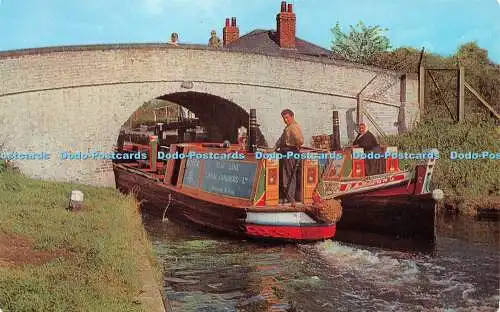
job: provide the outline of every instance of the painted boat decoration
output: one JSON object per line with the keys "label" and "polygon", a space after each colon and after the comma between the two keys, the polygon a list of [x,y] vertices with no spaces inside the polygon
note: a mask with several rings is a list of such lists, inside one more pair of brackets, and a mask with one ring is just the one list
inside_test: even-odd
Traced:
{"label": "painted boat decoration", "polygon": [[[341,152],[344,156],[342,160],[331,161],[322,166],[322,175],[314,195],[315,201],[319,204],[333,200],[341,200],[343,212],[342,218],[338,225],[338,229],[344,231],[366,232],[392,236],[396,238],[411,239],[435,243],[436,225],[436,202],[444,196],[440,190],[431,191],[431,182],[438,152],[437,150],[431,150],[427,152],[428,158],[423,160],[411,170],[400,170],[398,158],[388,157],[382,160],[382,173],[369,176],[365,174],[366,160],[354,157],[363,153],[363,149],[355,148],[348,148]],[[396,147],[381,147],[380,155],[394,155],[398,152]]]}
{"label": "painted boat decoration", "polygon": [[[253,237],[276,239],[313,241],[335,237],[336,223],[342,214],[340,205],[326,209],[320,213],[316,212],[317,208],[313,204],[313,193],[316,187],[319,167],[317,161],[303,161],[302,173],[301,202],[294,207],[289,204],[281,204],[279,198],[279,160],[256,159],[256,153],[249,153],[239,145],[232,145],[223,148],[221,144],[185,143],[172,145],[168,148],[163,147],[157,152],[155,136],[150,145],[124,144],[123,151],[132,153],[147,153],[149,160],[114,164],[114,169],[117,187],[124,192],[135,192],[140,199],[147,201],[149,205],[157,206],[162,209],[166,208],[170,216],[181,217],[197,224],[215,229]],[[188,155],[236,155],[238,159],[198,159]],[[186,155],[183,159],[158,160],[155,155],[170,155],[164,158],[178,158],[174,155]]]}
{"label": "painted boat decoration", "polygon": [[[337,153],[343,155],[343,160],[332,160],[322,164],[320,160],[303,160],[299,171],[301,200],[295,207],[280,203],[279,176],[279,161],[272,159],[256,159],[255,153],[249,153],[238,145],[231,145],[224,148],[215,144],[191,143],[175,144],[157,151],[156,140],[154,136],[150,145],[130,144],[124,145],[123,150],[131,153],[146,152],[148,160],[114,164],[117,188],[125,192],[135,191],[140,199],[161,209],[170,209],[169,213],[207,227],[253,237],[296,240],[320,240],[334,237],[337,223],[345,229],[389,233],[403,227],[408,236],[420,236],[433,241],[434,227],[435,201],[432,197],[429,187],[435,160],[419,165],[412,171],[400,171],[396,159],[387,159],[386,173],[367,177],[363,173],[364,160],[351,159],[353,154],[360,150],[348,148]],[[236,159],[221,160],[189,158],[190,153],[200,155],[241,155]],[[319,156],[324,152],[303,148],[302,153]],[[157,154],[171,159],[167,160],[158,160]],[[174,159],[176,155],[186,155],[185,159]]]}
{"label": "painted boat decoration", "polygon": [[[144,159],[114,163],[116,186],[123,192],[134,192],[140,200],[165,211],[169,217],[179,218],[214,229],[250,237],[286,240],[311,241],[333,238],[337,230],[369,232],[434,242],[435,238],[436,197],[431,193],[430,184],[436,159],[431,158],[407,171],[400,170],[397,158],[388,157],[379,163],[380,174],[365,176],[366,161],[357,157],[364,150],[349,147],[330,153],[319,149],[303,148],[298,153],[308,155],[301,158],[298,169],[297,204],[293,206],[283,202],[280,187],[280,160],[256,157],[266,150],[258,150],[255,143],[256,131],[256,119],[251,117],[249,145],[205,143],[182,143],[160,146],[156,135],[150,136],[150,144],[120,143],[118,151],[145,155]],[[382,147],[380,153],[391,155],[398,152],[396,147]],[[251,115],[255,116],[255,111],[251,109]]]}

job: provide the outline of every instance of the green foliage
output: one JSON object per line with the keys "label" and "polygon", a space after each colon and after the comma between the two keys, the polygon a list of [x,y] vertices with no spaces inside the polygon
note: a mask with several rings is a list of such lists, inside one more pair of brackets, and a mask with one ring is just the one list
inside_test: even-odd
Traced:
{"label": "green foliage", "polygon": [[[451,151],[464,152],[477,152],[488,151],[496,153],[500,152],[500,134],[497,120],[473,94],[465,90],[465,113],[466,121],[460,124],[456,124],[457,116],[456,105],[457,71],[435,71],[431,70],[426,72],[425,97],[425,110],[422,121],[408,134],[389,137],[385,140],[385,144],[398,146],[401,151],[419,152],[423,149],[435,147],[440,150],[441,156],[437,163],[433,179],[434,186],[444,190],[446,195],[464,209],[469,209],[476,199],[494,198],[500,195],[500,162],[493,160],[450,160]],[[455,54],[447,57],[425,52],[422,58],[422,65],[426,68],[444,68],[453,69],[461,66],[465,72],[465,79],[498,113],[500,109],[500,66],[489,59],[487,50],[480,48],[475,41],[460,45]],[[366,64],[400,72],[418,73],[421,51],[415,48],[403,47],[389,52],[380,52]],[[402,167],[411,168],[415,163],[408,161],[402,161]]]}
{"label": "green foliage", "polygon": [[[152,259],[152,249],[142,226],[141,219],[134,199],[120,194],[114,189],[100,189],[88,186],[34,180],[12,172],[0,173],[0,235],[11,233],[19,235],[33,241],[34,251],[57,252],[63,255],[43,264],[31,264],[14,267],[0,267],[0,307],[7,311],[141,311],[142,306],[133,303],[142,288],[140,270],[144,262]],[[85,193],[85,209],[77,213],[67,211],[68,195],[76,187]],[[13,242],[12,247],[14,252],[17,245]]]}
{"label": "green foliage", "polygon": [[488,53],[486,49],[481,48],[476,44],[478,43],[474,41],[470,42],[464,44],[459,47],[456,56],[462,64],[467,63],[471,63],[477,65],[487,65],[491,63],[488,58]]}
{"label": "green foliage", "polygon": [[[384,144],[398,146],[401,151],[417,152],[434,147],[440,149],[441,157],[437,163],[433,179],[435,186],[444,190],[446,194],[452,198],[500,196],[500,162],[492,160],[450,160],[451,151],[464,152],[477,152],[488,151],[496,153],[500,152],[500,134],[497,121],[477,98],[468,91],[465,92],[465,115],[467,120],[460,124],[455,123],[457,116],[456,105],[457,71],[450,71],[428,71],[426,75],[425,109],[423,119],[410,133],[386,138]],[[426,68],[442,68],[455,69],[460,65],[465,70],[465,79],[498,113],[500,109],[500,66],[489,59],[487,50],[480,48],[475,41],[460,45],[455,54],[448,57],[427,53],[422,54],[422,65]],[[369,32],[367,26],[359,25],[360,32],[351,27],[351,34],[342,33],[338,24],[332,30],[336,39],[333,48],[334,53],[347,59],[390,70],[411,73],[418,73],[421,57],[421,50],[409,47],[403,47],[387,52],[388,41],[380,37],[377,43],[380,49],[369,57],[361,57],[361,45],[367,43],[362,39],[380,36],[380,28],[373,27]],[[408,169],[416,164],[410,161],[402,161],[401,166]],[[373,45],[367,50],[372,50]],[[361,36],[366,33],[366,37]]]}
{"label": "green foliage", "polygon": [[427,148],[438,148],[440,155],[434,173],[433,181],[436,187],[444,190],[448,196],[500,196],[500,163],[496,160],[483,159],[477,160],[450,160],[450,153],[454,151],[463,153],[488,151],[498,153],[500,149],[500,135],[493,119],[481,114],[470,116],[464,123],[456,124],[446,119],[434,118],[427,118],[409,133],[402,135],[387,137],[383,143],[399,147],[400,151],[419,152]]}
{"label": "green foliage", "polygon": [[[447,57],[429,53],[424,53],[421,64],[426,68],[444,68],[453,69],[462,66],[465,72],[465,79],[496,111],[500,111],[500,66],[489,59],[487,51],[479,47],[476,42],[469,42],[458,47],[457,51],[454,55]],[[457,71],[431,71],[426,73],[426,92],[425,96],[426,114],[433,118],[457,118],[456,105]],[[368,64],[386,69],[403,72],[418,73],[421,51],[413,48],[402,47],[390,52],[383,52],[376,55]],[[489,115],[489,112],[476,97],[466,90],[465,95],[465,103],[466,115],[478,113]],[[433,81],[433,77],[442,92],[439,92]],[[449,108],[445,107],[445,102]]]}
{"label": "green foliage", "polygon": [[382,33],[388,29],[383,29],[379,26],[367,26],[361,21],[354,26],[350,25],[350,33],[345,33],[342,31],[338,22],[335,27],[331,29],[334,39],[332,42],[332,49],[333,53],[349,61],[365,63],[371,60],[378,53],[389,50],[391,48],[389,39]]}
{"label": "green foliage", "polygon": [[[128,128],[136,128],[142,125],[155,125],[154,117],[156,112],[157,122],[168,123],[177,121],[178,119],[180,107],[179,105],[172,102],[164,101],[157,101],[153,100],[151,101],[145,102],[142,106],[138,108],[136,112],[125,122],[124,126]],[[168,115],[165,109],[154,110],[160,108],[168,106]]]}

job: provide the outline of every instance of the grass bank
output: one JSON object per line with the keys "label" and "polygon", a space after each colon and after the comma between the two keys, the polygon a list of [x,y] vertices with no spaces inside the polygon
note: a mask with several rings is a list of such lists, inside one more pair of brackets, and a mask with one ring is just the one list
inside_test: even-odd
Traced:
{"label": "grass bank", "polygon": [[[471,159],[455,160],[451,159],[451,152],[479,152],[488,151],[494,153],[500,153],[500,129],[492,118],[483,114],[469,115],[467,120],[459,125],[447,119],[435,118],[428,118],[424,120],[410,132],[402,135],[388,137],[383,143],[398,146],[400,151],[417,152],[430,148],[437,148],[440,153],[440,158],[437,162],[434,173],[433,180],[434,187],[442,189],[446,195],[443,207],[469,215],[475,215],[479,209],[500,209],[500,160],[484,159]],[[401,161],[401,167],[409,168],[415,164],[410,161]]]}
{"label": "grass bank", "polygon": [[[0,175],[0,307],[4,312],[13,311],[144,311],[137,299],[142,287],[140,270],[148,260],[155,263],[151,245],[143,228],[135,200],[131,197],[122,195],[113,189],[104,189],[65,183],[59,183],[35,180],[9,170],[3,170]],[[65,209],[68,204],[68,193],[74,189],[80,189],[85,195],[85,209],[79,212],[70,212]],[[160,281],[160,271],[157,265],[153,269],[156,280]]]}

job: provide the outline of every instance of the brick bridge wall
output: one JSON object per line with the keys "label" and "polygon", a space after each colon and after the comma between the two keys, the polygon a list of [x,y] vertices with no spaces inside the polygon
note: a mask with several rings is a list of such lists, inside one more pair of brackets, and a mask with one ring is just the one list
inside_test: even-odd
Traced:
{"label": "brick bridge wall", "polygon": [[[311,145],[311,136],[331,132],[331,116],[334,109],[340,111],[341,139],[344,143],[352,139],[356,120],[357,97],[360,92],[363,105],[387,134],[398,132],[397,122],[402,101],[407,125],[418,119],[417,95],[419,90],[416,77],[403,77],[397,73],[328,60],[319,60],[313,57],[289,58],[188,47],[180,48],[157,44],[142,45],[112,45],[48,48],[0,52],[0,140],[7,143],[5,150],[23,152],[51,152],[51,160],[25,160],[16,162],[22,171],[32,177],[97,185],[114,186],[114,177],[109,165],[102,161],[59,160],[59,151],[112,151],[121,126],[140,105],[151,99],[176,92],[190,91],[208,93],[231,101],[247,111],[255,107],[262,132],[268,143],[273,144],[282,132],[281,109],[288,108],[293,109],[306,137],[306,144]],[[180,86],[185,81],[193,81],[193,89],[187,90]],[[365,118],[365,122],[372,128],[369,121]]]}

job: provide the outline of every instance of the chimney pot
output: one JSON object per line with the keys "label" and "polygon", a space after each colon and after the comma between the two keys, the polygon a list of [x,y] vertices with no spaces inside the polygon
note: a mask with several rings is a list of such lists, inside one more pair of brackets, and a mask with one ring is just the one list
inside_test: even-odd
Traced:
{"label": "chimney pot", "polygon": [[280,3],[282,4],[281,11],[276,17],[276,21],[277,23],[276,27],[277,31],[277,42],[281,48],[292,49],[296,49],[296,40],[295,36],[296,32],[296,20],[295,13],[293,13],[293,4],[287,4],[285,0]]}
{"label": "chimney pot", "polygon": [[286,1],[282,1],[281,4],[281,12],[286,12]]}
{"label": "chimney pot", "polygon": [[225,47],[232,43],[233,42],[239,39],[239,30],[237,26],[236,25],[236,17],[231,17],[233,18],[226,18],[226,25],[223,30],[223,46]]}

